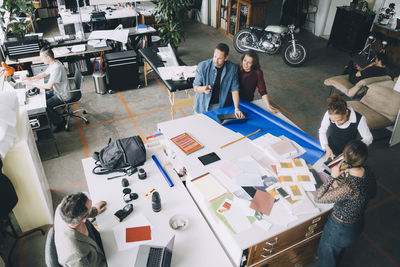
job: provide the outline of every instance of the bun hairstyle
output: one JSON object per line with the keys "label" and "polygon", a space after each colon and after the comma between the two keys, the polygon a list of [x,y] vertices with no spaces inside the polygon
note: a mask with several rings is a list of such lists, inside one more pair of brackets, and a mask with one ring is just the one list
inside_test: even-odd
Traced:
{"label": "bun hairstyle", "polygon": [[345,100],[339,95],[337,94],[332,94],[328,99],[328,112],[329,114],[346,115],[347,111],[347,104]]}
{"label": "bun hairstyle", "polygon": [[343,151],[344,158],[348,164],[349,163],[352,167],[360,167],[364,164],[368,157],[368,150],[367,145],[360,140],[351,140],[345,147]]}

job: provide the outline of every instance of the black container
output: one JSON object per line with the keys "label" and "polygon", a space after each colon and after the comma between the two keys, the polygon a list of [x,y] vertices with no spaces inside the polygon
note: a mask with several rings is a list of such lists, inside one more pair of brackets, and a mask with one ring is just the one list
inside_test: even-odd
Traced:
{"label": "black container", "polygon": [[139,84],[139,77],[137,56],[134,50],[127,51],[110,53],[105,55],[106,60],[107,72],[108,79],[109,83],[108,88],[113,91],[119,91],[129,89],[134,89],[138,88]]}
{"label": "black container", "polygon": [[154,192],[152,195],[152,208],[154,212],[158,212],[161,211],[161,200],[160,196],[158,192]]}

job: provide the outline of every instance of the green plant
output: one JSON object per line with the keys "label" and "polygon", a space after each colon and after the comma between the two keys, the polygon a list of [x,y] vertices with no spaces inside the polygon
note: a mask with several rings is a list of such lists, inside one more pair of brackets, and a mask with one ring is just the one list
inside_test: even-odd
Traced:
{"label": "green plant", "polygon": [[167,44],[170,43],[173,48],[176,49],[181,41],[185,39],[185,34],[183,30],[183,26],[187,18],[187,7],[191,0],[159,0],[157,6],[155,14],[157,23],[161,23],[162,24],[158,29],[163,44]]}
{"label": "green plant", "polygon": [[[28,15],[32,15],[34,11],[34,7],[32,1],[20,0],[4,0],[0,8],[1,22],[1,27],[4,33],[8,34],[7,30],[10,30],[14,36],[22,38],[28,33],[30,28],[32,25],[32,21],[27,19],[26,19]],[[12,24],[12,27],[9,29],[7,24]]]}

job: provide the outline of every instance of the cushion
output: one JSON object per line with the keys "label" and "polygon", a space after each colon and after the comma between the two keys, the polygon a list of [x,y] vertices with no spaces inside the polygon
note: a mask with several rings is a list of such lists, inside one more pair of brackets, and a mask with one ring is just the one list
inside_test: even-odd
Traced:
{"label": "cushion", "polygon": [[366,105],[362,103],[359,101],[348,101],[347,104],[352,107],[355,111],[366,117],[367,124],[370,129],[376,129],[383,128],[387,126],[394,124],[384,116],[378,113],[374,110],[370,108]]}
{"label": "cushion", "polygon": [[395,121],[400,107],[400,93],[393,90],[393,87],[389,88],[376,85],[377,84],[373,84],[368,86],[369,88],[366,95],[360,100],[363,104],[374,110],[382,115],[392,122],[392,125]]}
{"label": "cushion", "polygon": [[350,97],[353,97],[358,91],[362,86],[377,82],[390,80],[391,82],[391,77],[387,75],[386,76],[382,76],[367,78],[360,81],[355,85],[354,85],[349,81],[347,73],[346,75],[335,76],[327,79],[324,82],[325,85],[334,87],[346,95]]}

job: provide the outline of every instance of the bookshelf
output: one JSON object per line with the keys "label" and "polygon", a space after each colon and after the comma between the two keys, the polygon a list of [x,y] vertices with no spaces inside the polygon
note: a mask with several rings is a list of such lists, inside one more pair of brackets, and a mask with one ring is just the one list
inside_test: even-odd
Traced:
{"label": "bookshelf", "polygon": [[38,0],[37,2],[36,0],[37,12],[37,16],[42,19],[51,18],[57,17],[59,15],[58,10],[57,0]]}

